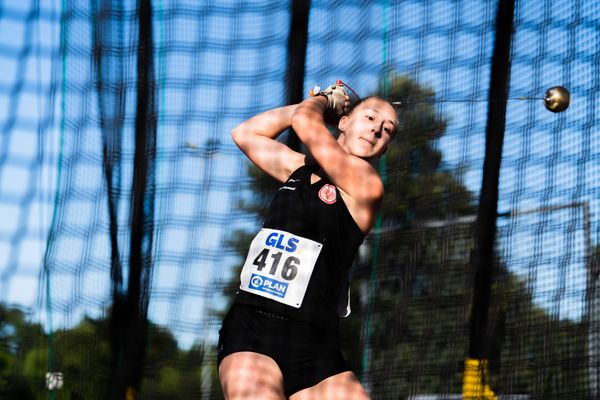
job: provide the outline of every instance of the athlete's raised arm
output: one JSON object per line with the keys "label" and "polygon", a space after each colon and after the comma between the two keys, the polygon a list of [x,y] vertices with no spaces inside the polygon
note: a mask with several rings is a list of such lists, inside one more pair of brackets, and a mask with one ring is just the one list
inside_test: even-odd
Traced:
{"label": "athlete's raised arm", "polygon": [[368,98],[356,105],[348,115],[343,115],[338,124],[340,134],[337,141],[329,132],[324,122],[323,115],[328,106],[331,108],[331,100],[324,96],[315,96],[304,101],[295,108],[292,118],[292,126],[310,153],[328,176],[346,196],[349,210],[363,231],[369,230],[383,197],[383,184],[376,169],[372,165],[386,150],[395,132],[397,114],[392,105],[377,97]]}
{"label": "athlete's raised arm", "polygon": [[283,131],[290,127],[293,114],[298,105],[290,105],[268,110],[253,117],[233,129],[232,136],[235,143],[256,166],[279,181],[284,183],[292,172],[304,163],[305,156],[291,149],[276,139]]}

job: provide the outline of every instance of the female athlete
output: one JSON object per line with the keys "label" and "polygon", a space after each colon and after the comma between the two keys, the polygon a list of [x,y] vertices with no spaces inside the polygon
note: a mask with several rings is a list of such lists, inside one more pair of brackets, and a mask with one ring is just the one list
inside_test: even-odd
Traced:
{"label": "female athlete", "polygon": [[[250,246],[240,277],[240,287],[232,307],[223,321],[218,347],[218,362],[221,385],[226,399],[320,399],[333,400],[368,399],[368,395],[354,374],[348,367],[341,353],[339,331],[339,317],[349,315],[349,269],[360,245],[373,224],[384,194],[383,184],[374,165],[390,144],[397,127],[397,113],[392,105],[379,97],[370,97],[360,101],[349,111],[349,100],[342,85],[335,85],[295,105],[281,107],[264,112],[244,122],[232,131],[233,140],[249,159],[264,172],[282,183],[273,199],[262,227]],[[296,152],[277,140],[278,135],[291,126],[307,150],[308,155]],[[327,128],[323,115],[329,112],[338,114],[339,137],[335,139]]]}

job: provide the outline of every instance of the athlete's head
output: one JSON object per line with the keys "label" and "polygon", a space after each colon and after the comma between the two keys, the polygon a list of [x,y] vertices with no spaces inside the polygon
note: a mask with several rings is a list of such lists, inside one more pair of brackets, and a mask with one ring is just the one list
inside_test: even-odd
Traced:
{"label": "athlete's head", "polygon": [[338,126],[340,133],[338,141],[343,148],[349,153],[369,161],[376,159],[384,153],[395,134],[398,126],[396,109],[387,101],[377,96],[373,96],[361,100],[353,105],[348,114],[341,117]]}

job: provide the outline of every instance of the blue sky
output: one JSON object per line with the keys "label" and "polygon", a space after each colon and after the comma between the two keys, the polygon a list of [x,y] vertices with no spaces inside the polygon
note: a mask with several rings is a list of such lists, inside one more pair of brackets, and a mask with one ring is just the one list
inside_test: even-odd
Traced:
{"label": "blue sky", "polygon": [[[155,265],[151,311],[154,320],[171,325],[184,344],[198,339],[197,327],[209,322],[205,310],[219,303],[213,289],[229,277],[229,268],[235,260],[223,247],[236,227],[256,227],[256,223],[237,213],[237,203],[242,200],[246,162],[228,137],[231,128],[257,112],[283,104],[289,5],[265,1],[233,2],[156,2],[157,75],[160,81],[156,220]],[[60,148],[63,156],[58,220],[61,235],[52,254],[53,326],[69,326],[85,313],[97,316],[108,300],[107,258],[109,253],[101,168],[101,136],[98,127],[98,107],[89,52],[91,40],[90,10],[81,8],[68,22],[69,55],[60,61],[60,1],[40,1],[39,18],[28,20],[33,0],[5,3],[0,23],[0,219],[0,301],[31,307],[40,319],[46,318],[40,306],[45,300],[40,283],[40,262],[45,250],[45,238],[52,220]],[[541,1],[518,1],[511,81],[511,96],[541,97],[549,86],[564,85],[572,91],[572,103],[566,113],[554,114],[545,110],[541,101],[509,101],[500,188],[499,211],[532,209],[587,201],[592,214],[592,243],[598,243],[600,169],[599,106],[597,101],[600,5],[591,0],[580,1],[577,8],[564,1],[545,9]],[[484,99],[487,94],[495,1],[390,1],[388,10],[382,3],[312,1],[305,89],[342,79],[363,96],[375,90],[383,63],[433,89],[443,99]],[[502,254],[513,271],[537,283],[535,295],[539,304],[551,306],[562,317],[579,318],[584,310],[584,229],[580,208],[566,208],[550,213],[539,212],[499,222]],[[487,103],[438,103],[437,110],[450,120],[446,134],[435,144],[443,153],[445,166],[458,174],[469,189],[478,194],[480,188]],[[128,88],[124,137],[131,137],[134,112],[133,83],[135,64],[123,57]],[[121,188],[127,189],[132,169],[124,162]],[[131,158],[132,141],[124,140],[124,160]],[[131,42],[133,31],[125,29],[122,36],[124,46]],[[205,148],[208,139],[220,143],[216,151]],[[120,205],[121,220],[126,220],[126,197]],[[121,231],[119,238],[126,244],[127,232]],[[63,91],[62,76],[69,85]]]}

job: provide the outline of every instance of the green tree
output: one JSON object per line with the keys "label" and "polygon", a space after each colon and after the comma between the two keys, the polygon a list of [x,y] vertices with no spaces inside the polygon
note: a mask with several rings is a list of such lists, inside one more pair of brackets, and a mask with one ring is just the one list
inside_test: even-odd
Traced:
{"label": "green tree", "polygon": [[[37,340],[43,336],[42,330],[40,325],[36,323],[29,323],[27,320],[27,315],[21,310],[17,308],[10,308],[0,304],[0,398],[10,400],[15,399],[24,400],[35,399],[35,387],[27,375],[28,367],[24,354],[30,349],[34,347]],[[25,359],[25,364],[21,362]]]}
{"label": "green tree", "polygon": [[[55,392],[57,398],[63,400],[94,399],[105,399],[109,383],[109,371],[112,354],[108,337],[109,320],[105,318],[84,317],[74,328],[54,332],[52,338],[52,357],[55,371],[63,373],[63,387]],[[220,392],[216,368],[204,366],[206,348],[196,345],[187,350],[179,348],[177,341],[168,329],[149,322],[147,355],[139,398],[148,399],[196,399],[202,396],[202,384],[210,381],[213,393],[210,398],[219,398]],[[49,398],[45,385],[45,375],[49,368],[48,338],[43,334],[40,324],[27,322],[23,312],[17,309],[8,309],[0,305],[0,398],[8,400],[44,400]]]}

